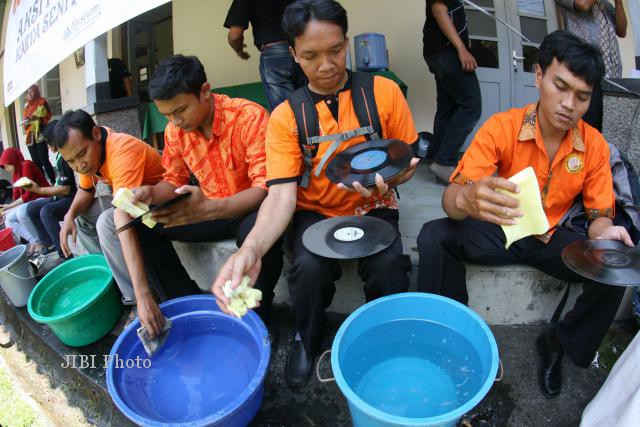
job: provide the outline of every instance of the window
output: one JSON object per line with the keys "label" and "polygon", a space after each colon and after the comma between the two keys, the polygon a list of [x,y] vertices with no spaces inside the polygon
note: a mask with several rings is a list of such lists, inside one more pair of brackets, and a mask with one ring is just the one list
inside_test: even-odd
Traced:
{"label": "window", "polygon": [[[41,95],[47,100],[50,108],[54,117],[62,115],[59,69],[57,65],[42,78],[36,82],[40,90]],[[20,97],[20,107],[22,111],[26,102],[26,95],[24,92]]]}

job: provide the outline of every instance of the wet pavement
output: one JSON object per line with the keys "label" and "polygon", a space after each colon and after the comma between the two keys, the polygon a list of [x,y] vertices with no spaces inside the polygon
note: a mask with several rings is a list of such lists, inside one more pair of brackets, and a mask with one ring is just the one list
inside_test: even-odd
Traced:
{"label": "wet pavement", "polygon": [[[504,379],[500,382],[496,382],[483,401],[460,421],[459,426],[520,426],[525,425],[578,426],[583,409],[595,394],[606,378],[607,371],[601,368],[578,369],[566,357],[563,363],[564,381],[562,394],[557,399],[547,399],[540,393],[537,380],[539,361],[534,339],[546,328],[541,325],[530,326],[492,326],[504,368]],[[334,382],[322,383],[313,375],[308,385],[300,390],[292,390],[287,386],[284,376],[286,356],[294,334],[291,325],[293,320],[288,307],[278,307],[273,317],[272,334],[275,340],[271,363],[265,386],[265,397],[261,408],[252,425],[257,427],[278,426],[350,426],[350,418],[347,403]],[[333,337],[345,317],[329,313],[323,344],[323,349],[330,349]],[[320,373],[322,377],[332,377],[327,355],[321,365]],[[616,332],[620,341],[627,343],[632,335],[616,326]]]}
{"label": "wet pavement", "polygon": [[[578,425],[582,411],[606,378],[607,372],[603,367],[584,369],[577,368],[565,358],[563,393],[556,399],[545,399],[538,389],[537,374],[539,360],[534,341],[545,326],[492,326],[504,368],[504,379],[495,384],[482,402],[461,420],[460,426],[512,426],[531,425],[570,426]],[[7,305],[0,297],[0,318],[12,331],[13,341],[50,376],[53,385],[64,385],[66,390],[76,395],[72,400],[85,412],[87,418],[97,425],[124,426],[130,424],[112,403],[105,384],[105,371],[100,362],[109,351],[122,327],[122,322],[110,334],[95,344],[75,349],[63,345],[48,328],[33,321],[25,309],[16,309]],[[265,384],[265,396],[261,408],[251,425],[256,427],[279,426],[349,426],[350,418],[347,403],[334,382],[321,382],[313,375],[308,385],[301,389],[293,390],[285,383],[284,370],[287,353],[294,335],[291,311],[287,305],[277,305],[274,309],[271,333],[273,341],[271,362]],[[608,369],[633,335],[619,327],[614,327],[613,337],[603,346],[616,351],[600,358]],[[329,313],[323,343],[323,349],[330,349],[333,338],[345,316]],[[95,366],[83,369],[63,368],[69,354],[96,360]],[[320,374],[326,378],[332,376],[328,355],[320,366]]]}

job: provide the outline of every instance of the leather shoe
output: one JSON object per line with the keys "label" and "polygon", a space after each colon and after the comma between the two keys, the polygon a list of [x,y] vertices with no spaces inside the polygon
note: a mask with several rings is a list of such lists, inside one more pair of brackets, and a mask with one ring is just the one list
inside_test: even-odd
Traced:
{"label": "leather shoe", "polygon": [[550,399],[556,397],[560,394],[562,381],[562,365],[563,351],[553,350],[549,342],[549,332],[545,332],[538,337],[537,342],[538,350],[542,358],[541,365],[538,377],[540,387],[542,392],[545,397]]}
{"label": "leather shoe", "polygon": [[286,370],[286,379],[288,384],[292,387],[296,388],[304,386],[308,381],[313,368],[314,357],[307,353],[301,340],[294,340],[287,357]]}

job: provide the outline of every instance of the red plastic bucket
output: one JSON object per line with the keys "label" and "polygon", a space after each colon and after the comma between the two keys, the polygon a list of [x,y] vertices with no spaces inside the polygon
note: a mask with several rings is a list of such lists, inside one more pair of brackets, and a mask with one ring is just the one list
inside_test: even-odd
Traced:
{"label": "red plastic bucket", "polygon": [[10,249],[16,245],[12,232],[12,228],[8,227],[0,230],[0,250],[5,251]]}

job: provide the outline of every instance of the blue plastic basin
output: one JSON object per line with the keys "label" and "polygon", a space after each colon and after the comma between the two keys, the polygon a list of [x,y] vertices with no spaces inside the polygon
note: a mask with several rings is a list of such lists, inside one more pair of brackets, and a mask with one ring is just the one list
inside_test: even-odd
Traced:
{"label": "blue plastic basin", "polygon": [[381,298],[364,305],[350,315],[341,326],[333,342],[331,360],[333,372],[338,386],[347,399],[353,423],[356,427],[418,426],[455,426],[459,418],[479,403],[493,385],[499,362],[496,342],[486,323],[469,308],[450,299],[425,293],[404,293]]}
{"label": "blue plastic basin", "polygon": [[263,384],[270,356],[270,345],[266,328],[258,316],[251,311],[240,320],[222,313],[215,303],[215,298],[209,295],[198,295],[175,299],[160,305],[162,311],[173,323],[166,342],[152,357],[148,357],[136,333],[136,329],[140,326],[137,320],[124,331],[113,346],[107,368],[107,385],[113,400],[122,413],[135,423],[146,426],[172,425],[187,426],[245,426],[253,419],[261,404],[264,390]]}

